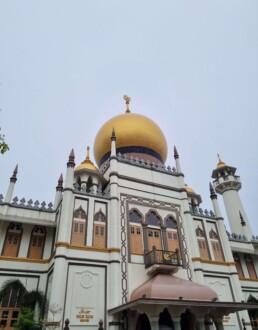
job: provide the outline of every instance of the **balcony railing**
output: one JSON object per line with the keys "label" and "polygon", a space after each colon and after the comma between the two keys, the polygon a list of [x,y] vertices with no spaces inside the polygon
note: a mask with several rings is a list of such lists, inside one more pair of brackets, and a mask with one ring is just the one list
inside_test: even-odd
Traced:
{"label": "balcony railing", "polygon": [[145,264],[145,268],[147,268],[151,266],[156,264],[161,265],[170,265],[175,267],[182,266],[182,260],[180,256],[178,248],[177,250],[173,252],[171,251],[159,250],[154,247],[152,251],[148,252],[144,255]]}

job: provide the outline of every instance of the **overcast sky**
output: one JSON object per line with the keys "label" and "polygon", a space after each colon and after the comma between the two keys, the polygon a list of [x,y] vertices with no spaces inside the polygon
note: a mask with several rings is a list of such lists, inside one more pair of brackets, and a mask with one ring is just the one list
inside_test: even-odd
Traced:
{"label": "overcast sky", "polygon": [[212,171],[216,167],[218,152],[225,163],[237,167],[237,174],[241,176],[243,185],[240,195],[253,230],[257,235],[258,195],[258,132],[257,128],[258,92],[258,0],[208,0],[116,1],[80,0],[72,1],[0,0],[0,109],[0,125],[11,150],[0,158],[0,193],[6,194],[10,177],[15,166],[19,163],[19,172],[14,194],[21,198],[50,202],[54,200],[55,189],[60,172],[65,173],[69,152],[74,147],[77,165],[84,160],[87,144],[92,148],[96,133],[104,122],[125,110],[123,95],[127,94],[132,98],[131,105],[132,111],[145,115],[157,122],[166,136],[169,148],[167,165],[174,166],[173,145],[177,146],[186,183],[203,197],[202,208],[212,209],[208,187]]}

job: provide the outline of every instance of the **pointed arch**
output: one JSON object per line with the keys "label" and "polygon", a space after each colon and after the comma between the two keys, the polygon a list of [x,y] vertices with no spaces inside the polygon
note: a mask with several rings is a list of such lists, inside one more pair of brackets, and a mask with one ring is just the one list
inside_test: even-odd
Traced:
{"label": "pointed arch", "polygon": [[178,250],[179,252],[179,256],[181,256],[180,245],[178,229],[178,225],[177,222],[172,215],[168,215],[165,219],[166,232],[167,246],[168,250],[174,252]]}
{"label": "pointed arch", "polygon": [[86,184],[86,191],[89,192],[90,192],[93,186],[93,181],[91,176],[89,176],[89,177]]}
{"label": "pointed arch", "polygon": [[205,231],[201,229],[199,225],[198,226],[195,231],[196,232],[197,240],[199,248],[200,256],[203,259],[210,259],[207,243],[206,237],[204,232]]}
{"label": "pointed arch", "polygon": [[35,225],[33,229],[31,235],[30,243],[28,253],[28,258],[38,259],[42,259],[43,258],[44,246],[45,244],[46,230],[44,226]]}
{"label": "pointed arch", "polygon": [[245,260],[249,275],[250,279],[257,279],[257,275],[254,265],[252,256],[249,254],[245,254]]}
{"label": "pointed arch", "polygon": [[144,313],[145,314],[140,314],[137,320],[136,329],[137,330],[151,330],[151,327],[150,322],[148,316]]}
{"label": "pointed arch", "polygon": [[129,221],[132,223],[142,223],[143,219],[143,216],[139,210],[135,208],[134,208],[129,211]]}
{"label": "pointed arch", "polygon": [[162,222],[161,218],[158,213],[154,210],[150,210],[146,215],[146,222],[148,225],[155,226],[160,226]]}
{"label": "pointed arch", "polygon": [[162,223],[162,220],[158,213],[154,210],[150,210],[146,215],[147,230],[148,246],[148,250],[151,251],[155,245],[157,250],[162,250],[162,246],[161,229],[160,227]]}
{"label": "pointed arch", "polygon": [[166,228],[175,229],[177,229],[178,225],[177,227],[177,222],[172,215],[168,215],[165,219],[165,224]]}
{"label": "pointed arch", "polygon": [[93,246],[96,247],[101,248],[105,248],[106,246],[106,229],[107,231],[106,222],[106,217],[104,213],[103,213],[101,209],[99,209],[99,211],[95,213],[94,218],[94,225],[93,232],[94,230],[93,237]]}
{"label": "pointed arch", "polygon": [[142,223],[143,217],[141,213],[136,209],[134,208],[129,211],[129,226],[130,246],[130,253],[137,254],[143,254],[143,232]]}
{"label": "pointed arch", "polygon": [[78,186],[78,190],[81,190],[81,185],[82,181],[81,183],[81,178],[79,175],[76,181],[76,182]]}
{"label": "pointed arch", "polygon": [[209,236],[210,238],[213,251],[214,259],[217,261],[224,261],[224,257],[223,257],[221,245],[220,243],[218,234],[213,230],[215,229],[211,229],[209,233]]}
{"label": "pointed arch", "polygon": [[169,313],[167,308],[163,308],[165,309],[159,314],[159,330],[165,329],[169,329],[174,330],[174,324],[171,317],[170,313]]}
{"label": "pointed arch", "polygon": [[87,221],[86,223],[87,217],[86,211],[82,208],[81,204],[74,212],[72,227],[71,239],[71,243],[73,244],[80,245],[85,245],[86,241],[86,227]]}
{"label": "pointed arch", "polygon": [[238,273],[238,275],[240,279],[245,277],[244,276],[244,275],[241,263],[240,257],[238,253],[233,253],[234,263],[235,261],[237,271]]}
{"label": "pointed arch", "polygon": [[18,223],[12,222],[8,227],[6,234],[5,240],[3,248],[2,253],[3,256],[16,257],[18,256],[19,249],[22,236],[22,224]]}
{"label": "pointed arch", "polygon": [[88,218],[87,217],[85,210],[82,208],[81,204],[80,207],[75,210],[74,213],[74,218],[84,219]]}

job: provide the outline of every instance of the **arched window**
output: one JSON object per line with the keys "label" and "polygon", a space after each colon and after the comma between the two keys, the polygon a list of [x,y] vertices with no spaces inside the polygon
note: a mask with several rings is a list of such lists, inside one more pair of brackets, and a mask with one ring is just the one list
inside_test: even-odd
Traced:
{"label": "arched window", "polygon": [[178,232],[178,228],[176,220],[171,216],[170,216],[165,220],[166,230],[167,240],[168,246],[168,250],[171,251],[176,251],[177,249],[180,251],[179,237]]}
{"label": "arched window", "polygon": [[238,254],[236,253],[233,254],[234,260],[235,264],[236,262],[236,267],[238,274],[239,278],[244,278],[244,274],[242,268],[240,258]]}
{"label": "arched window", "polygon": [[199,248],[200,256],[203,259],[210,259],[205,236],[204,231],[198,226],[196,229],[196,234]]}
{"label": "arched window", "polygon": [[19,248],[22,235],[22,225],[19,223],[11,223],[8,228],[5,239],[5,241],[2,253],[3,256],[17,257],[18,255]]}
{"label": "arched window", "polygon": [[155,213],[157,212],[151,211],[150,211],[147,216],[147,221],[148,225],[159,226],[160,226],[161,218]]}
{"label": "arched window", "polygon": [[87,181],[86,186],[86,191],[89,192],[90,192],[93,185],[92,177],[90,176]]}
{"label": "arched window", "polygon": [[106,246],[106,217],[102,211],[101,208],[94,216],[94,225],[93,246],[96,247],[101,248],[105,248]]}
{"label": "arched window", "polygon": [[222,253],[221,247],[217,233],[212,229],[211,230],[209,234],[211,241],[213,252],[215,260],[220,261],[224,261],[224,259]]}
{"label": "arched window", "polygon": [[158,250],[162,250],[162,242],[160,226],[161,220],[160,216],[155,212],[154,211],[150,211],[147,215],[146,220],[147,218],[148,230],[147,228],[148,242],[148,249],[149,251],[153,250],[154,245]]}
{"label": "arched window", "polygon": [[138,211],[136,210],[132,210],[129,214],[130,222],[135,223],[141,223],[142,221],[142,217]]}
{"label": "arched window", "polygon": [[245,254],[245,259],[247,268],[249,273],[249,277],[252,279],[257,279],[257,276],[255,268],[253,262],[252,256],[249,254]]}
{"label": "arched window", "polygon": [[174,329],[174,324],[171,317],[170,313],[169,313],[167,308],[165,308],[159,315],[159,330],[163,330]]}
{"label": "arched window", "polygon": [[82,207],[81,205],[79,208],[74,211],[74,215],[72,227],[71,243],[73,244],[80,245],[85,245],[86,237],[86,220],[87,216],[86,213]]}
{"label": "arched window", "polygon": [[14,323],[16,323],[18,319],[20,312],[21,309],[17,307],[17,303],[18,293],[19,293],[18,288],[13,288],[8,291],[8,293],[4,295],[1,302],[0,303],[0,328],[7,329],[13,329]]}
{"label": "arched window", "polygon": [[78,177],[76,182],[78,186],[78,190],[81,190],[81,177]]}
{"label": "arched window", "polygon": [[46,233],[45,227],[36,225],[33,229],[31,237],[28,255],[29,258],[40,259],[42,259],[44,250],[45,239]]}
{"label": "arched window", "polygon": [[144,313],[145,314],[140,314],[137,320],[136,329],[137,330],[151,330],[151,326],[147,315]]}
{"label": "arched window", "polygon": [[130,226],[129,224],[130,236],[130,252],[136,254],[143,254],[143,242],[142,227],[141,223],[142,221],[142,217],[138,211],[136,210],[131,210],[129,213],[129,220]]}

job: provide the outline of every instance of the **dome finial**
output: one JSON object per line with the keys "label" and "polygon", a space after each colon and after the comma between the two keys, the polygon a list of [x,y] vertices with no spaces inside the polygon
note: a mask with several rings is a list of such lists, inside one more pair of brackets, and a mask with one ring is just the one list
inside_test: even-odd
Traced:
{"label": "dome finial", "polygon": [[218,160],[217,168],[218,167],[222,167],[227,165],[221,160],[221,159],[219,154],[217,154]]}
{"label": "dome finial", "polygon": [[89,151],[90,153],[90,148],[91,147],[87,146],[86,159],[87,160],[91,159],[90,158]]}
{"label": "dome finial", "polygon": [[130,113],[131,112],[129,108],[129,104],[131,100],[131,98],[129,96],[125,95],[123,97],[126,102],[126,113]]}

